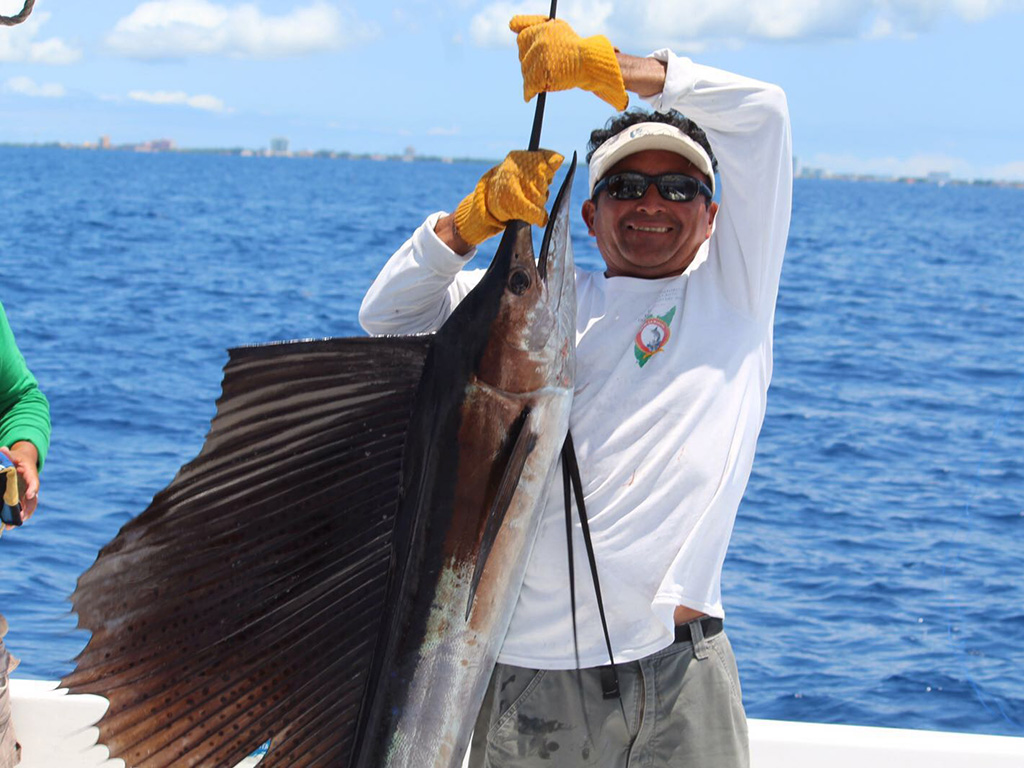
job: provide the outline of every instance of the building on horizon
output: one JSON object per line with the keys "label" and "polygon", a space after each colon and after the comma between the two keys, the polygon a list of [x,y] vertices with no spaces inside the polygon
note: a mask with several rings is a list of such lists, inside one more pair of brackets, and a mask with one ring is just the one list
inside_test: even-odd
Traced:
{"label": "building on horizon", "polygon": [[288,154],[289,150],[289,140],[284,137],[275,137],[270,140],[270,151],[274,154]]}
{"label": "building on horizon", "polygon": [[157,139],[134,145],[126,145],[125,148],[132,149],[137,152],[167,152],[175,150],[175,144],[173,139]]}

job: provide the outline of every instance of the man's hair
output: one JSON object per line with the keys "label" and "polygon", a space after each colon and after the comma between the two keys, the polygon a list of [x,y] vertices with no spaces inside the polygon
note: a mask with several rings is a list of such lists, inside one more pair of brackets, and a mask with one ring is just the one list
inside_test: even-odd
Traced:
{"label": "man's hair", "polygon": [[588,164],[596,150],[606,141],[635,124],[646,122],[658,122],[675,126],[705,149],[711,161],[713,170],[717,170],[718,163],[704,130],[691,120],[675,110],[666,113],[650,112],[641,108],[634,108],[609,119],[604,128],[594,130],[591,134],[586,157]]}

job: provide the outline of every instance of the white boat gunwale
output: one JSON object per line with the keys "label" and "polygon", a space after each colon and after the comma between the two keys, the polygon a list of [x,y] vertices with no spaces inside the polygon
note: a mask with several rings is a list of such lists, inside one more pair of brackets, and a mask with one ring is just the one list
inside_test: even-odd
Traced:
{"label": "white boat gunwale", "polygon": [[[751,768],[863,768],[864,764],[876,768],[960,768],[964,765],[982,765],[986,768],[1024,768],[1024,737],[930,731],[896,728],[750,719]],[[17,735],[23,749],[21,768],[124,768],[123,760],[109,760],[106,748],[96,744],[98,730],[93,724],[101,717],[107,706],[106,699],[92,695],[70,695],[55,682],[15,678],[11,680],[12,715]],[[251,768],[259,763],[259,758],[251,755],[236,768]]]}

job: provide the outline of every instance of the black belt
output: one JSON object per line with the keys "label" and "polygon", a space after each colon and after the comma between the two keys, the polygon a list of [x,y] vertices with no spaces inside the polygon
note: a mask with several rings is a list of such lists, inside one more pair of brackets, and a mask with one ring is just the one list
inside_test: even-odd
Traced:
{"label": "black belt", "polygon": [[[611,666],[607,665],[599,668],[602,687],[603,699],[611,699],[619,697],[619,688],[615,674]],[[713,637],[723,631],[723,620],[719,618],[707,617],[699,620],[705,638]],[[675,625],[675,638],[674,643],[693,642],[690,624]]]}
{"label": "black belt", "polygon": [[[723,622],[721,618],[706,617],[699,620],[702,628],[704,637],[709,638],[720,633],[723,629]],[[675,626],[675,643],[692,642],[692,637],[690,623]]]}

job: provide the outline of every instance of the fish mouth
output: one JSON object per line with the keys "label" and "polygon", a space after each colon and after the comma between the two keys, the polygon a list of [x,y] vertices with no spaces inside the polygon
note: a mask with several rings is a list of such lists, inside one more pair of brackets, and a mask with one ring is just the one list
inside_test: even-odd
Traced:
{"label": "fish mouth", "polygon": [[575,279],[572,251],[569,242],[569,201],[572,184],[577,164],[577,157],[575,151],[568,172],[556,195],[545,230],[537,266],[540,278],[549,290],[558,292],[560,296],[564,291],[566,281]]}
{"label": "fish mouth", "polygon": [[[514,345],[536,351],[549,347],[561,349],[563,337],[573,336],[576,322],[575,279],[575,264],[569,236],[570,222],[570,194],[576,163],[576,155],[559,189],[549,215],[538,257],[535,253],[532,226],[524,220],[513,220],[509,222],[489,268],[479,285],[490,284],[494,295],[502,295],[501,301],[495,303],[489,312],[497,313],[502,306],[505,314],[525,313],[525,323],[514,336],[520,340]],[[472,317],[474,323],[481,323],[484,315],[477,312],[476,303],[490,301],[484,298],[486,291],[473,290],[451,314]]]}

